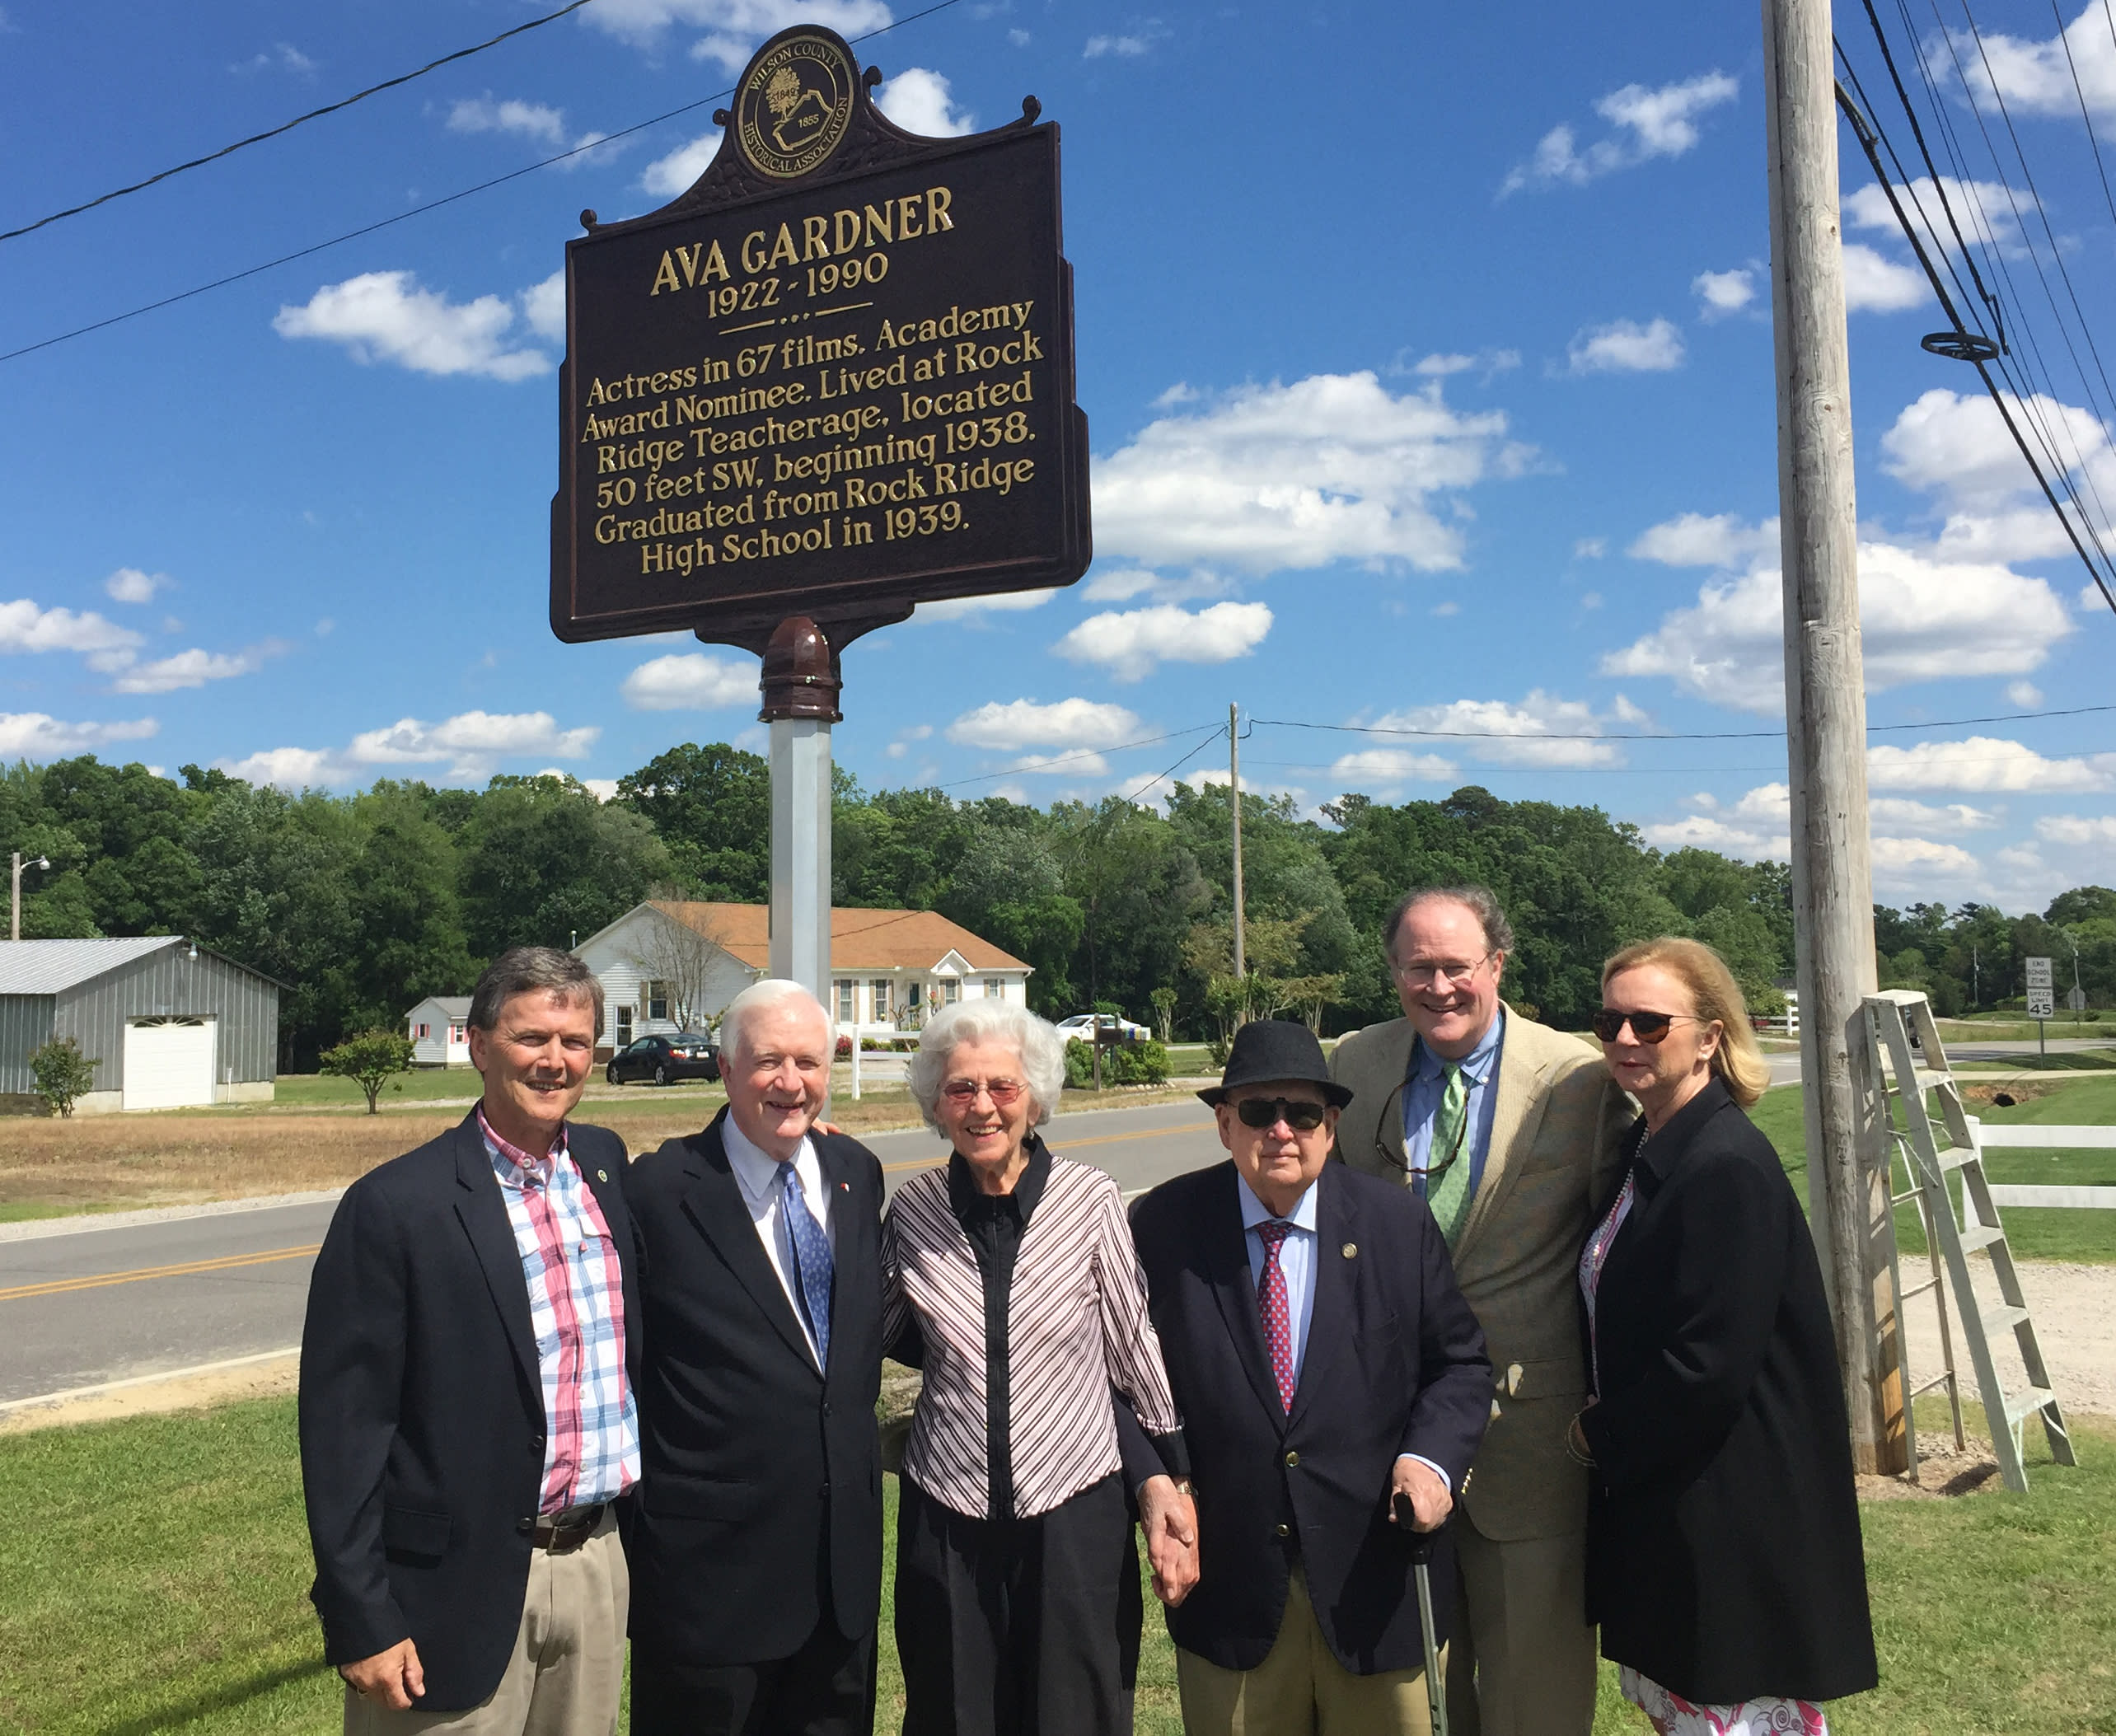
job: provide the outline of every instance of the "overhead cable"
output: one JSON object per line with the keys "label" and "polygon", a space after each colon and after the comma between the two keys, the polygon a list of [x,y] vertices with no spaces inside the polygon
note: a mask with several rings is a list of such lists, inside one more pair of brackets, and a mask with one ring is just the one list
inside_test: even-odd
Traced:
{"label": "overhead cable", "polygon": [[16,228],[0,232],[0,242],[13,240],[152,186],[180,174],[216,162],[239,151],[280,136],[303,124],[335,114],[376,95],[410,82],[444,66],[475,56],[517,36],[541,28],[592,4],[592,0],[572,0],[559,9],[503,31],[484,41],[434,59],[414,70],[382,82],[212,152]]}
{"label": "overhead cable", "polygon": [[[1444,739],[1499,740],[1522,742],[1565,741],[1631,742],[1783,739],[1784,729],[1734,732],[1538,732],[1533,734],[1508,732],[1340,724],[1254,718],[1250,720],[1255,727],[1280,727],[1340,732]],[[1920,731],[2116,712],[2116,703],[2077,707],[1883,725],[1868,725],[1868,733]]]}

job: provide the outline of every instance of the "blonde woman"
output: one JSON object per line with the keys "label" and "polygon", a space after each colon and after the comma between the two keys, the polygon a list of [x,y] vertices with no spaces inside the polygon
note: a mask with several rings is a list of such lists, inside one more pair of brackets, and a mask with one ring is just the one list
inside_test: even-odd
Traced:
{"label": "blonde woman", "polygon": [[1593,1467],[1588,1555],[1589,1617],[1600,1623],[1603,1654],[1619,1664],[1622,1689],[1664,1736],[1826,1736],[1821,1702],[1874,1687],[1877,1679],[1846,1414],[1820,1270],[1804,1215],[1771,1144],[1745,1115],[1770,1083],[1738,985],[1716,952],[1694,940],[1663,938],[1625,948],[1604,965],[1602,1009],[1592,1021],[1613,1079],[1641,1105],[1616,1193],[1598,1212],[1580,1262],[1594,1394],[1567,1434],[1574,1453]]}

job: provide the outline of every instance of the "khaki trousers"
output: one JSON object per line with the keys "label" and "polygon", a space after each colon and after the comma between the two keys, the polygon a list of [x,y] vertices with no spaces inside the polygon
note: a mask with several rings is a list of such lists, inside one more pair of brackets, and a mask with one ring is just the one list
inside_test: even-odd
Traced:
{"label": "khaki trousers", "polygon": [[1451,1736],[1589,1736],[1594,1720],[1597,1687],[1596,1631],[1585,1617],[1585,1533],[1505,1543],[1486,1538],[1464,1518],[1451,1531],[1458,1567],[1457,1595],[1449,1627],[1448,1706]]}
{"label": "khaki trousers", "polygon": [[[1248,1671],[1229,1670],[1178,1647],[1177,1654],[1179,1693],[1186,1736],[1430,1736],[1432,1728],[1423,1668],[1359,1676],[1346,1670],[1330,1649],[1313,1613],[1303,1571],[1297,1564],[1292,1570],[1281,1628],[1270,1652],[1257,1668]],[[1441,1668],[1445,1672],[1447,1649],[1442,1648]]]}
{"label": "khaki trousers", "polygon": [[391,1710],[344,1689],[344,1736],[611,1736],[616,1726],[624,1673],[630,1589],[628,1567],[612,1514],[606,1513],[595,1532],[579,1548],[560,1554],[538,1548],[531,1556],[522,1614],[513,1654],[493,1695],[476,1707],[452,1713]]}

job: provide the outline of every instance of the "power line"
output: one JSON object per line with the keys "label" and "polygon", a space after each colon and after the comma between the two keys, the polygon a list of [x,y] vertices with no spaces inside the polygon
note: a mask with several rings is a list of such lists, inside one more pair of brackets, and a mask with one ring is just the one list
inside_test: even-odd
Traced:
{"label": "power line", "polygon": [[1215,725],[1211,732],[1162,773],[1132,793],[1128,799],[1136,804],[1145,794],[1227,732],[1227,725]]}
{"label": "power line", "polygon": [[[376,232],[460,201],[723,100],[733,95],[732,87],[675,108],[651,119],[588,141],[526,166],[265,262],[0,354],[1,364],[183,302]],[[937,3],[850,40],[855,45],[953,7],[961,0],[939,0]]]}
{"label": "power line", "polygon": [[[2116,221],[2116,192],[2112,192],[2099,143],[2057,0],[2051,0],[2059,42],[2062,46],[2104,195],[2113,221]],[[2116,15],[2112,15],[2112,30],[2116,30]],[[2105,10],[2109,0],[2104,0]]]}
{"label": "power line", "polygon": [[591,0],[572,0],[555,11],[512,28],[475,45],[447,54],[416,68],[203,156],[164,170],[146,178],[14,229],[0,232],[0,242],[11,241],[152,186],[180,174],[220,161],[240,150],[277,138],[304,124],[330,115],[382,92],[402,86],[447,65],[475,56],[512,38],[542,27],[591,4]]}
{"label": "power line", "polygon": [[[1172,741],[1205,729],[1224,733],[1225,726],[1215,723],[1170,732],[1103,748],[1085,750],[1042,760],[1032,767],[1018,767],[929,786],[936,789],[943,790],[1027,774],[1042,773],[1057,765],[1102,757],[1104,754],[1121,752]],[[1210,744],[1210,737],[1198,747]]]}
{"label": "power line", "polygon": [[[1784,730],[1631,733],[1547,732],[1529,735],[1510,732],[1402,728],[1393,726],[1363,726],[1253,718],[1250,720],[1254,727],[1280,727],[1328,732],[1445,739],[1497,740],[1519,742],[1579,741],[1603,742],[1633,742],[1783,739]],[[2116,703],[2078,707],[1884,725],[1868,725],[1868,733],[1920,731],[2116,712]]]}

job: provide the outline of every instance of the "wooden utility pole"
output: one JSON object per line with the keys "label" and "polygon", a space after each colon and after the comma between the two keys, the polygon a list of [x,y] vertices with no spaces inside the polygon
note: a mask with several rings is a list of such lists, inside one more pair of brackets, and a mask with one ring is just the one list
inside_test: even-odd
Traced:
{"label": "wooden utility pole", "polygon": [[1229,704],[1229,733],[1230,807],[1232,817],[1232,960],[1234,974],[1238,981],[1246,976],[1243,863],[1241,794],[1238,764],[1238,733],[1237,706]]}
{"label": "wooden utility pole", "polygon": [[1779,456],[1791,858],[1812,1224],[1828,1281],[1857,1469],[1898,1472],[1908,1466],[1898,1322],[1890,1275],[1889,1172],[1861,1028],[1863,996],[1876,988],[1866,759],[1866,714],[1856,564],[1856,521],[1841,235],[1830,0],[1763,0]]}

